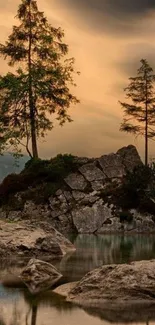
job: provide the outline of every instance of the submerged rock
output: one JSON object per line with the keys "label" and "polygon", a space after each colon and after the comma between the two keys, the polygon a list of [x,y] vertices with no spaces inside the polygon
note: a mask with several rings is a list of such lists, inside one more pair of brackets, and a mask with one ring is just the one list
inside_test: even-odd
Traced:
{"label": "submerged rock", "polygon": [[20,276],[22,280],[26,285],[31,293],[35,294],[48,289],[53,285],[57,283],[62,276],[52,264],[36,259],[31,259],[27,265],[22,272]]}
{"label": "submerged rock", "polygon": [[151,260],[149,261],[143,261],[133,262],[129,264],[107,265],[94,270],[85,275],[85,277],[69,292],[68,296],[68,300],[85,306],[99,306],[101,303],[101,306],[108,304],[110,301],[110,304],[120,304],[118,305],[129,303],[135,304],[139,302],[141,303],[146,302],[155,302],[155,260]]}

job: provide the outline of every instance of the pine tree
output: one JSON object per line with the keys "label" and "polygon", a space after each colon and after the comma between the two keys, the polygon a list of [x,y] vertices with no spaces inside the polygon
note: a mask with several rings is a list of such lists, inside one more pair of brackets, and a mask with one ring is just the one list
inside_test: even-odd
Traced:
{"label": "pine tree", "polygon": [[53,125],[49,114],[54,114],[61,125],[68,121],[72,121],[67,111],[70,105],[78,103],[77,98],[69,92],[69,85],[75,86],[73,79],[74,69],[74,58],[67,59],[68,47],[63,41],[64,33],[61,28],[55,28],[50,25],[44,15],[44,13],[39,11],[35,0],[23,0],[19,6],[16,18],[18,19],[19,23],[17,26],[13,26],[13,30],[6,43],[0,45],[0,55],[5,59],[9,59],[9,66],[17,66],[15,73],[10,73],[0,78],[0,103],[1,115],[7,119],[7,131],[6,137],[12,136],[11,141],[17,145],[21,143],[23,139],[26,139],[26,149],[30,153],[28,146],[30,139],[32,144],[32,157],[38,158],[37,137],[44,137],[47,131],[52,129]]}
{"label": "pine tree", "polygon": [[[129,101],[128,103],[124,102],[119,102],[124,110],[124,118],[120,128],[120,130],[137,135],[143,135],[145,139],[145,165],[148,165],[148,142],[149,138],[153,138],[155,135],[155,94],[154,89],[155,75],[153,74],[153,70],[145,59],[142,59],[140,68],[137,71],[137,77],[129,77],[129,85],[123,90],[126,92],[127,98]],[[135,123],[138,122],[138,124]]]}

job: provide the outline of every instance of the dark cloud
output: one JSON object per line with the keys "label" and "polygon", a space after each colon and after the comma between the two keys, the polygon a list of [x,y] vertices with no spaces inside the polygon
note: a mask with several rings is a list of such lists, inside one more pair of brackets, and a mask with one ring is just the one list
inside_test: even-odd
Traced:
{"label": "dark cloud", "polygon": [[72,7],[76,8],[80,10],[90,11],[94,12],[94,10],[100,12],[106,13],[120,15],[121,17],[124,13],[125,16],[142,14],[151,9],[155,9],[155,0],[73,0],[62,0],[64,5],[68,5]]}
{"label": "dark cloud", "polygon": [[57,0],[57,2],[63,7],[76,10],[80,17],[86,25],[92,26],[94,30],[97,29],[97,30],[106,31],[110,30],[115,32],[115,34],[120,33],[124,34],[127,33],[131,33],[134,29],[139,34],[141,30],[140,18],[144,16],[149,10],[155,10],[155,0]]}

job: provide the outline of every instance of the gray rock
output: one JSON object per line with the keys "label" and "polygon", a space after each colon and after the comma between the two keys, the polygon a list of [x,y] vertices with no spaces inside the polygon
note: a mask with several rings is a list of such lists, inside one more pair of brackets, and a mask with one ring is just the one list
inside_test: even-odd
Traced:
{"label": "gray rock", "polygon": [[55,196],[59,196],[63,194],[62,190],[60,189],[58,190],[57,190],[55,194],[57,195]]}
{"label": "gray rock", "polygon": [[52,196],[49,200],[49,203],[51,211],[51,216],[54,218],[58,217],[58,216],[67,212],[68,212],[69,208],[68,202],[67,201],[64,195],[63,194],[60,196],[55,198],[55,197],[53,198]]}
{"label": "gray rock", "polygon": [[77,165],[81,165],[93,162],[94,160],[94,158],[82,157],[74,157],[74,161]]}
{"label": "gray rock", "polygon": [[58,197],[54,197],[52,195],[49,199],[49,204],[51,209],[54,210],[56,210],[54,209],[58,207],[59,209],[60,204],[60,200],[59,202]]}
{"label": "gray rock", "polygon": [[87,183],[83,176],[78,173],[73,173],[69,175],[65,178],[65,181],[72,190],[77,190],[81,191],[85,190],[85,189],[87,185]]}
{"label": "gray rock", "polygon": [[65,213],[67,214],[62,214],[58,216],[58,217],[53,220],[52,219],[52,224],[54,228],[55,228],[61,233],[64,235],[74,233],[76,232],[75,228],[72,221],[72,217],[70,213]]}
{"label": "gray rock", "polygon": [[7,215],[8,215],[7,211],[6,211],[2,208],[0,208],[0,219],[6,219]]}
{"label": "gray rock", "polygon": [[51,215],[49,215],[53,218],[51,219],[54,219],[60,216],[63,212],[59,209],[54,209],[51,211]]}
{"label": "gray rock", "polygon": [[53,265],[43,261],[36,259],[31,259],[28,263],[27,265],[22,272],[20,276],[22,280],[26,285],[31,293],[35,294],[43,291],[49,289],[53,285],[59,281],[59,280],[62,276]]}
{"label": "gray rock", "polygon": [[[124,225],[123,228],[121,223],[120,223],[118,218],[116,217],[112,217],[110,216],[106,218],[102,226],[97,231],[98,234],[110,233],[119,232],[123,232],[124,230]],[[107,221],[108,219],[108,223]]]}
{"label": "gray rock", "polygon": [[95,191],[99,191],[103,189],[104,188],[104,184],[103,180],[96,180],[98,181],[94,180],[96,181],[91,182],[92,189]]}
{"label": "gray rock", "polygon": [[64,191],[64,195],[67,201],[68,202],[72,201],[73,198],[71,192],[69,191]]}
{"label": "gray rock", "polygon": [[85,193],[80,191],[72,191],[72,195],[75,200],[78,201],[82,200],[85,196]]}
{"label": "gray rock", "polygon": [[155,259],[150,261],[143,261],[133,262],[129,264],[107,265],[94,270],[85,275],[85,276],[70,292],[67,299],[73,302],[77,302],[82,305],[88,304],[90,306],[94,306],[102,302],[111,304],[116,303],[120,304],[130,302],[135,303],[139,301],[142,303],[148,301],[153,302],[155,295]]}
{"label": "gray rock", "polygon": [[88,206],[93,203],[95,203],[98,199],[99,201],[99,196],[96,194],[98,194],[97,191],[93,191],[93,192],[88,193],[90,194],[85,194],[83,198],[80,202],[80,204],[84,205],[88,205]]}
{"label": "gray rock", "polygon": [[61,203],[65,203],[65,205],[67,201],[65,196],[62,192],[62,194],[58,196],[58,198]]}
{"label": "gray rock", "polygon": [[[24,218],[26,218],[25,219],[29,217],[31,219],[35,218],[37,219],[43,215],[46,217],[48,217],[50,213],[48,207],[49,206],[45,204],[41,204],[39,205],[34,203],[33,201],[29,200],[27,201],[26,201],[24,205],[24,209],[20,212],[21,214],[21,219]],[[11,216],[11,210],[10,212],[9,219]],[[13,216],[12,219],[13,221]]]}
{"label": "gray rock", "polygon": [[102,225],[107,217],[110,213],[108,208],[103,205],[102,205],[101,201],[97,201],[92,207],[86,206],[80,209],[74,210],[72,213],[73,218],[73,222],[79,234],[80,233],[93,233],[97,231]]}
{"label": "gray rock", "polygon": [[90,182],[100,180],[102,180],[106,178],[105,174],[98,168],[98,166],[97,168],[95,163],[88,163],[90,164],[83,165],[83,166],[79,168],[79,170],[84,177]]}
{"label": "gray rock", "polygon": [[21,218],[21,211],[9,211],[7,215],[7,217],[10,221],[14,221],[22,219]]}
{"label": "gray rock", "polygon": [[102,156],[99,160],[100,165],[102,168],[104,173],[107,177],[108,178],[122,178],[125,174],[125,169],[122,163],[122,159],[121,158],[118,154],[113,154],[113,153],[111,154]]}
{"label": "gray rock", "polygon": [[117,151],[117,154],[121,157],[123,165],[125,166],[126,170],[132,171],[136,166],[142,165],[142,162],[137,150],[135,146],[131,145],[122,148]]}

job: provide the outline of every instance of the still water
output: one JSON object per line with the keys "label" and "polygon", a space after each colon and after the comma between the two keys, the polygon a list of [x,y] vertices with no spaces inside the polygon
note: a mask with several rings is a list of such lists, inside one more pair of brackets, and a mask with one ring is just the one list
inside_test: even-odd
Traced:
{"label": "still water", "polygon": [[[154,306],[152,309],[142,308],[140,312],[134,310],[126,311],[119,310],[115,311],[91,310],[84,310],[67,302],[62,298],[54,293],[50,290],[37,296],[32,296],[25,288],[5,288],[0,284],[0,325],[74,325],[107,325],[111,323],[116,324],[134,323],[135,324],[155,324],[155,313]],[[78,250],[66,256],[60,261],[52,261],[64,276],[65,280],[69,282],[78,280],[87,272],[95,268],[104,264],[119,263],[129,262],[135,260],[150,259],[155,258],[155,235],[141,235],[127,236],[101,235],[97,236],[93,235],[80,235],[71,239]],[[18,265],[9,265],[1,262],[0,267],[0,274],[1,278],[5,274],[15,273],[21,267]]]}

